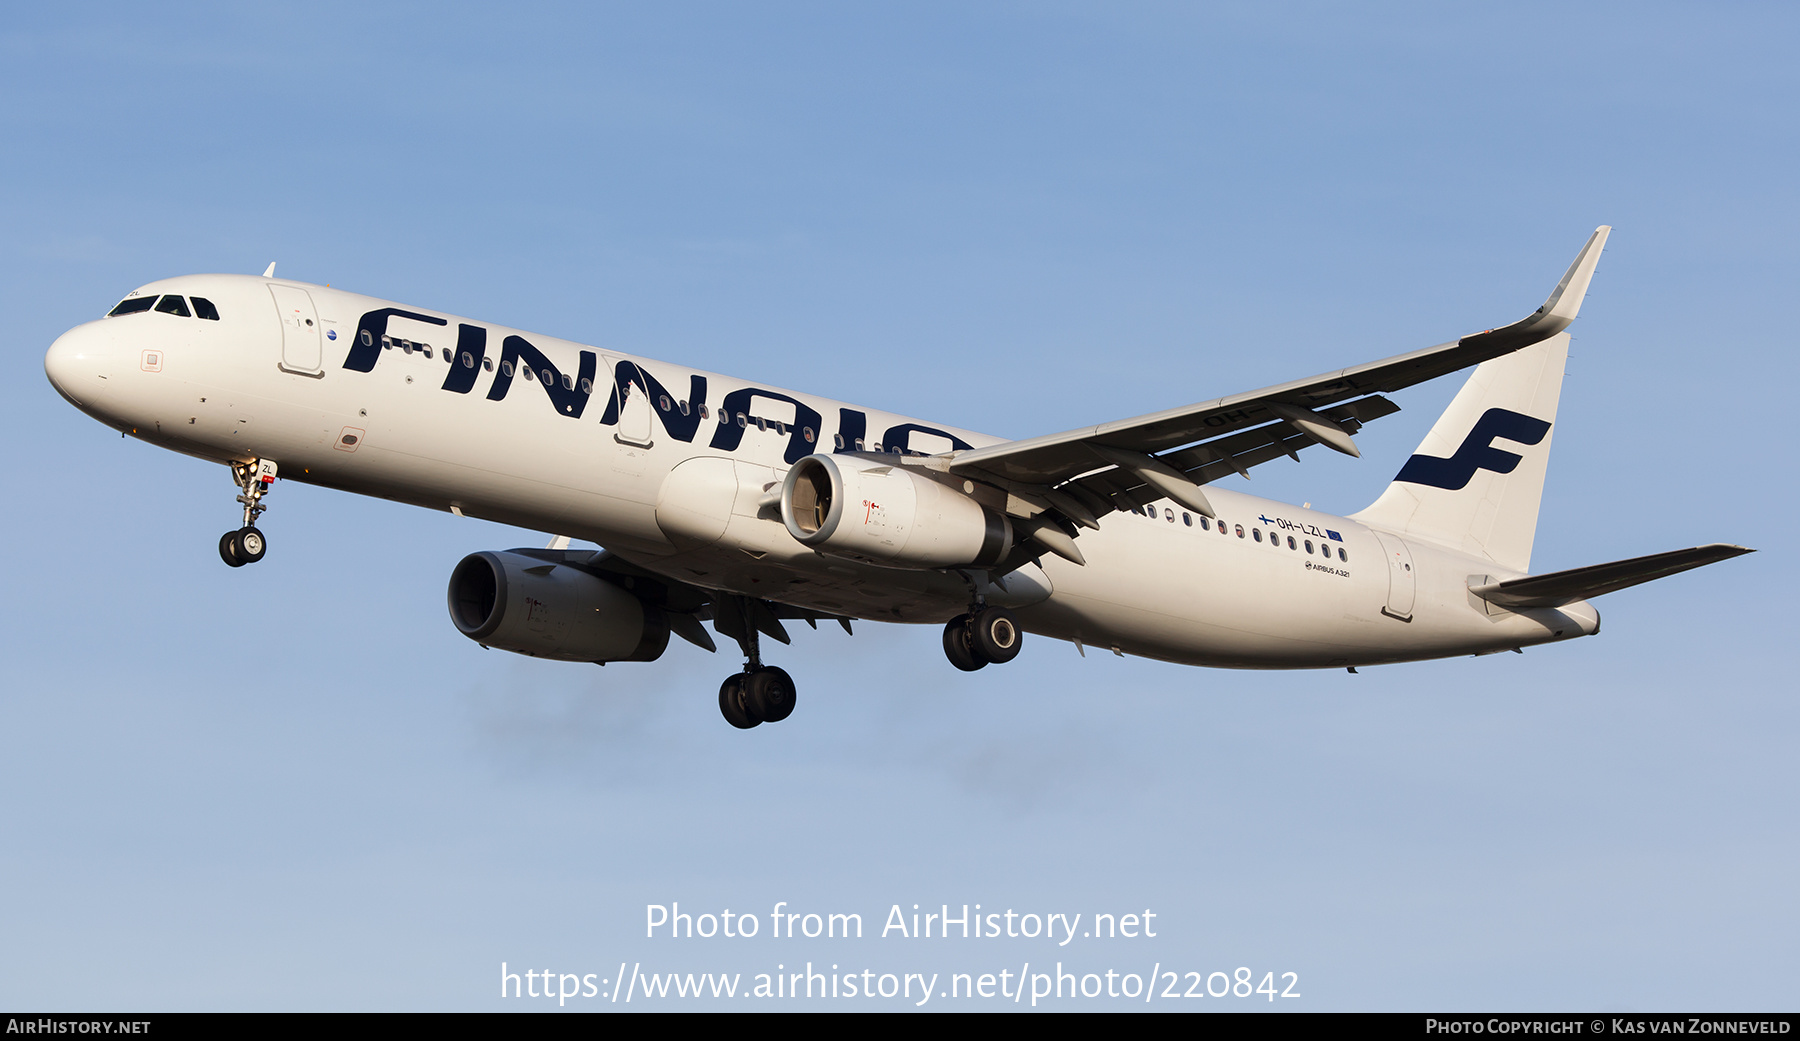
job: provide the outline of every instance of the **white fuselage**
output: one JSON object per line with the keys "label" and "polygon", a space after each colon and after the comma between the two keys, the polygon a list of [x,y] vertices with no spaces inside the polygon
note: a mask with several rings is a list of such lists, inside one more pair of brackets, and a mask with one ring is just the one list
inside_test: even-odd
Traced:
{"label": "white fuselage", "polygon": [[151,283],[138,295],[183,294],[216,304],[218,321],[149,311],[85,323],[57,340],[45,366],[58,391],[96,418],[153,444],[217,461],[275,460],[282,477],[598,542],[624,559],[683,583],[861,619],[939,623],[965,609],[973,580],[987,600],[1012,607],[1026,630],[1117,652],[1199,665],[1259,668],[1350,666],[1502,650],[1594,633],[1599,616],[1584,602],[1549,611],[1504,612],[1469,594],[1470,585],[1516,576],[1481,557],[1371,529],[1354,521],[1209,486],[1216,523],[1163,501],[1145,513],[1113,513],[1078,539],[1085,567],[1048,555],[992,585],[978,572],[892,569],[820,554],[796,541],[767,504],[788,467],[813,451],[932,455],[1001,439],[772,387],[308,284],[248,276],[204,275]]}

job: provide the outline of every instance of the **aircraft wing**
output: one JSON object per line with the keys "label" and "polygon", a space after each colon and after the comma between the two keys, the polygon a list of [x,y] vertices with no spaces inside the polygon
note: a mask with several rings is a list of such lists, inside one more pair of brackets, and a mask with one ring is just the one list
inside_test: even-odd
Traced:
{"label": "aircraft wing", "polygon": [[653,572],[604,549],[569,548],[569,538],[559,535],[547,548],[516,548],[509,552],[545,561],[546,565],[571,567],[623,585],[647,605],[661,610],[673,634],[711,653],[718,648],[701,623],[710,619],[720,634],[738,641],[748,655],[749,635],[752,629],[788,645],[790,638],[780,620],[803,620],[816,629],[819,620],[835,621],[849,634],[852,630],[850,617],[709,590]]}
{"label": "aircraft wing", "polygon": [[1545,303],[1524,320],[1434,347],[1267,388],[1110,423],[940,456],[953,474],[989,481],[1027,498],[1079,500],[1058,503],[1056,511],[1083,525],[1080,506],[1097,515],[1168,497],[1198,509],[1206,501],[1196,487],[1231,472],[1246,473],[1249,467],[1317,443],[1353,455],[1359,454],[1349,436],[1369,421],[1399,409],[1380,394],[1396,391],[1532,345],[1562,332],[1575,319],[1611,227],[1597,228]]}

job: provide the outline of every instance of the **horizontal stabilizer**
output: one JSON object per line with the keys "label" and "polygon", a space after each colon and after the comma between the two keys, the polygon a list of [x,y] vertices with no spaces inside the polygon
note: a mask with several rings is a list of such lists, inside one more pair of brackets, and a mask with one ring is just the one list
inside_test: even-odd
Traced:
{"label": "horizontal stabilizer", "polygon": [[1725,544],[1713,544],[1536,576],[1532,576],[1474,587],[1470,591],[1477,597],[1506,609],[1555,608],[1751,552],[1747,547]]}

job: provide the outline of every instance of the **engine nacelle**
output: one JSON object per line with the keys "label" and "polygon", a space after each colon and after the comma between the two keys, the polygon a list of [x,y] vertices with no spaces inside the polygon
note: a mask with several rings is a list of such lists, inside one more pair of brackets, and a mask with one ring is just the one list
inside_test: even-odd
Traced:
{"label": "engine nacelle", "polygon": [[780,514],[790,534],[799,542],[815,549],[899,567],[930,568],[992,565],[1008,555],[1014,543],[1010,519],[957,489],[898,465],[887,465],[860,458],[816,454],[803,458],[790,469],[781,489]]}
{"label": "engine nacelle", "polygon": [[521,553],[483,551],[466,556],[452,571],[447,598],[452,619],[460,632],[483,645],[541,658],[580,662],[653,661],[666,649],[670,630],[662,611],[614,584],[572,566],[544,561]]}

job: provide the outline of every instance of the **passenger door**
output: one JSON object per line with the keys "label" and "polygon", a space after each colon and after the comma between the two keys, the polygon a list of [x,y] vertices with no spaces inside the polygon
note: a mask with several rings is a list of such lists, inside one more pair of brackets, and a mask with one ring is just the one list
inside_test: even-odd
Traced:
{"label": "passenger door", "polygon": [[271,284],[270,288],[282,325],[282,358],[278,366],[284,371],[315,377],[322,377],[322,346],[315,308],[309,294],[305,291],[294,287]]}
{"label": "passenger door", "polygon": [[1416,578],[1409,549],[1404,541],[1397,536],[1378,531],[1374,532],[1383,549],[1387,564],[1389,587],[1387,605],[1382,609],[1382,613],[1402,621],[1411,622],[1416,596]]}

